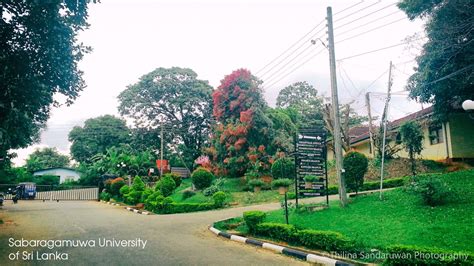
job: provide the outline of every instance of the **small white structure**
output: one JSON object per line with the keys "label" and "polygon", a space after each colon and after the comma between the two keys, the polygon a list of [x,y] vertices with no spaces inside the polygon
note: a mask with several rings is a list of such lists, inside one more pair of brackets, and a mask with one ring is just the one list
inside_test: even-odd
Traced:
{"label": "small white structure", "polygon": [[59,168],[51,168],[38,170],[33,173],[34,176],[48,175],[59,176],[60,179],[59,184],[63,183],[67,181],[75,181],[79,180],[80,176],[80,172],[77,171],[73,169],[67,168],[57,167]]}

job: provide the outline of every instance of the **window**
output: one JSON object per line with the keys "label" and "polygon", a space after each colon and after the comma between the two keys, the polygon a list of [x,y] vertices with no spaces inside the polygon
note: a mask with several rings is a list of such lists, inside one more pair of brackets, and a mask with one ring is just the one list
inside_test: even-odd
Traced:
{"label": "window", "polygon": [[429,128],[429,132],[430,144],[433,145],[441,143],[443,143],[444,139],[442,127],[440,126],[433,126]]}

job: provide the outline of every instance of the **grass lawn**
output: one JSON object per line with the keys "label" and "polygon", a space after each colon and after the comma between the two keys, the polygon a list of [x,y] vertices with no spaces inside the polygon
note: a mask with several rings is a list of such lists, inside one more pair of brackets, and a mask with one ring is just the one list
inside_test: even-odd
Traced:
{"label": "grass lawn", "polygon": [[[344,209],[340,207],[337,201],[331,202],[330,208],[322,211],[297,213],[293,211],[290,215],[290,223],[300,228],[334,231],[339,232],[352,239],[368,247],[385,247],[396,244],[411,245],[423,247],[433,247],[456,251],[466,251],[474,253],[473,241],[474,237],[474,169],[446,174],[437,175],[450,186],[450,194],[445,205],[432,208],[422,204],[421,197],[405,191],[401,188],[385,192],[385,199],[380,201],[377,194],[356,197],[350,205]],[[283,211],[279,210],[267,213],[266,221],[284,223]]]}

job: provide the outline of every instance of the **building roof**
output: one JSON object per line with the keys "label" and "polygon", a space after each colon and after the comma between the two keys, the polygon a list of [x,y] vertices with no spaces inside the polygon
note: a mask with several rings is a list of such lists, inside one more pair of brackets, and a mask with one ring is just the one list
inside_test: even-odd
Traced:
{"label": "building roof", "polygon": [[61,169],[68,170],[80,173],[81,172],[77,170],[72,168],[62,167],[54,167],[50,168],[40,169],[33,172],[34,173],[42,171],[46,171],[56,169]]}
{"label": "building roof", "polygon": [[[422,118],[426,117],[432,114],[433,112],[433,107],[431,106],[429,107],[421,110],[404,117],[401,118],[388,123],[388,127],[389,129],[393,129],[398,127],[403,123],[407,121],[414,120],[418,120]],[[359,127],[354,127],[349,130],[349,135],[351,139],[351,144],[359,142],[369,138],[369,130],[368,126],[357,126]]]}

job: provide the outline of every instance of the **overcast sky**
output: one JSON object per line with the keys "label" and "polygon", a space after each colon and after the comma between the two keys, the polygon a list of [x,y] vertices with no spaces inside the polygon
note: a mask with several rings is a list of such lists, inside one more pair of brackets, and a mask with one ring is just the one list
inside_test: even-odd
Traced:
{"label": "overcast sky", "polygon": [[[364,97],[366,91],[387,92],[389,61],[395,62],[393,91],[402,91],[415,65],[413,60],[418,53],[423,40],[419,40],[410,45],[401,45],[352,58],[348,57],[402,43],[407,36],[424,33],[422,21],[410,22],[402,12],[393,4],[397,1],[356,1],[248,0],[244,1],[150,0],[101,0],[101,4],[91,4],[89,10],[90,28],[80,34],[79,41],[93,48],[93,52],[85,56],[78,66],[83,70],[87,87],[73,105],[53,109],[48,124],[47,130],[42,133],[41,142],[24,149],[15,151],[20,155],[13,161],[20,166],[28,154],[38,147],[55,147],[63,153],[69,153],[68,133],[73,126],[82,124],[84,120],[106,114],[117,114],[117,95],[129,85],[138,81],[139,77],[159,67],[185,67],[193,69],[200,79],[207,80],[213,87],[217,87],[224,76],[239,68],[247,68],[263,80],[266,100],[273,107],[279,90],[293,82],[306,80],[315,86],[320,93],[329,96],[329,67],[328,54],[322,43],[327,44],[325,24],[326,8],[332,5],[334,17],[336,60],[342,59],[337,63],[338,89],[341,103],[351,102],[358,113],[365,114]],[[403,96],[395,96],[392,102],[389,119],[398,118],[420,109],[421,105],[408,100]],[[383,96],[373,96],[372,101],[374,115],[381,115],[383,107]],[[315,29],[291,50],[262,70],[269,63],[312,29]],[[311,44],[310,39],[316,40],[315,45]]]}

